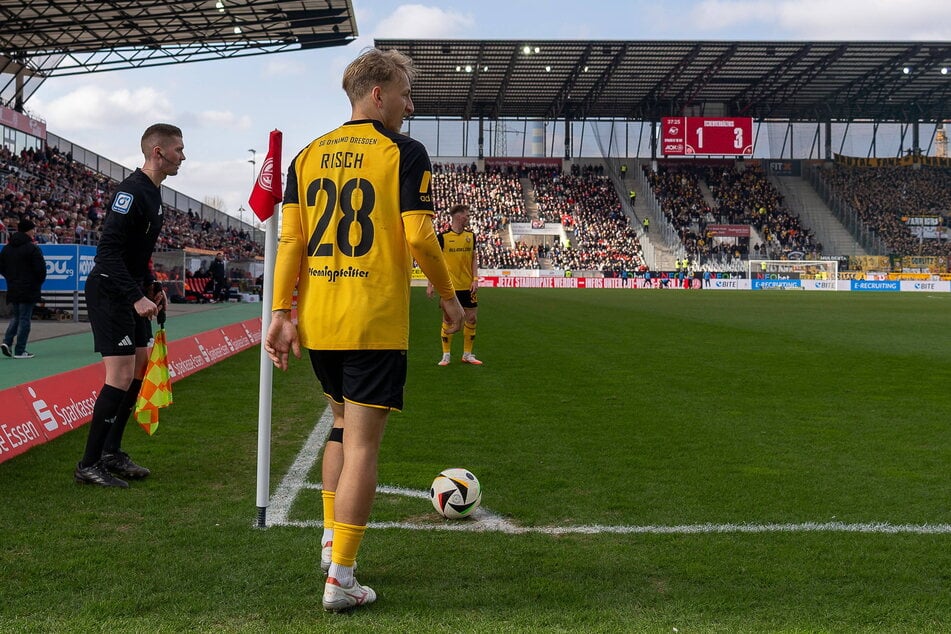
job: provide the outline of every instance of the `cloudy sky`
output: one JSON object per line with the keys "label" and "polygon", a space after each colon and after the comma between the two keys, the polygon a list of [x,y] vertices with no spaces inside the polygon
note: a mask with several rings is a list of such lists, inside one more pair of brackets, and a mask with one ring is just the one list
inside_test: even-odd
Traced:
{"label": "cloudy sky", "polygon": [[344,66],[376,38],[543,39],[788,40],[906,40],[951,41],[951,0],[597,0],[590,2],[555,0],[448,0],[414,3],[380,0],[353,0],[360,38],[346,47],[61,78],[49,79],[26,104],[29,110],[45,119],[51,132],[132,168],[142,164],[137,146],[141,132],[152,122],[167,121],[184,129],[187,160],[180,173],[166,184],[197,199],[217,198],[224,202],[224,210],[234,215],[246,201],[253,181],[250,148],[257,151],[258,168],[266,151],[269,131],[277,127],[284,132],[284,165],[307,142],[347,120],[351,110],[339,83]]}

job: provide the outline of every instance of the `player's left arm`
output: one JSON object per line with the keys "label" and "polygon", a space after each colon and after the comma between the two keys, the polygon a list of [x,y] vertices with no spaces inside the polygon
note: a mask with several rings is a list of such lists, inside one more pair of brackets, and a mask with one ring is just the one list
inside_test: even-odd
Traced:
{"label": "player's left arm", "polygon": [[[435,293],[435,288],[432,282],[427,277],[427,296],[430,300],[434,297]],[[440,249],[444,251],[445,247],[443,234],[438,233],[436,234]]]}
{"label": "player's left arm", "polygon": [[405,236],[410,252],[441,298],[440,305],[443,311],[443,318],[446,333],[450,334],[461,330],[464,312],[458,299],[455,294],[445,260],[434,231],[430,213],[426,211],[402,213]]}
{"label": "player's left arm", "polygon": [[430,214],[425,211],[402,213],[405,236],[410,252],[429,281],[441,298],[448,299],[455,296],[451,281],[441,248],[434,232]]}

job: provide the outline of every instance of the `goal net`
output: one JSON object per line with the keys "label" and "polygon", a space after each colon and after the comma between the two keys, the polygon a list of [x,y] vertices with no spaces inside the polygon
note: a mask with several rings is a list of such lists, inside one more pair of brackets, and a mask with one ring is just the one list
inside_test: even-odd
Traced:
{"label": "goal net", "polygon": [[748,274],[752,288],[775,289],[804,289],[807,285],[810,289],[823,290],[836,290],[838,278],[838,260],[748,260]]}

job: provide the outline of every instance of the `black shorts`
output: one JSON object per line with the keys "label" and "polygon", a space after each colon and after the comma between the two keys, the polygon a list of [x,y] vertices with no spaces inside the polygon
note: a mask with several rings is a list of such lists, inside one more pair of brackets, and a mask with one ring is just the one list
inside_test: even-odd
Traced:
{"label": "black shorts", "polygon": [[462,291],[455,291],[456,296],[463,308],[478,308],[477,293],[469,290],[464,290]]}
{"label": "black shorts", "polygon": [[403,408],[403,394],[407,373],[407,359],[405,350],[310,350],[309,354],[314,371],[326,396],[335,403],[342,404],[346,401],[361,405],[399,411]]}
{"label": "black shorts", "polygon": [[116,289],[114,281],[93,271],[86,280],[85,291],[87,311],[94,339],[94,350],[104,356],[123,356],[134,355],[136,348],[147,347],[152,337],[151,321],[138,315],[126,297]]}

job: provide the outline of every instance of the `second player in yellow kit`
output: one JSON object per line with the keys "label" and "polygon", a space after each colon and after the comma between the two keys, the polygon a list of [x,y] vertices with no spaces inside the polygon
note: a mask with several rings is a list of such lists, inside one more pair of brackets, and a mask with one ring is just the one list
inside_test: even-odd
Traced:
{"label": "second player in yellow kit", "polygon": [[[461,361],[473,365],[483,365],[473,354],[474,341],[476,333],[478,302],[477,298],[479,261],[475,234],[467,228],[470,210],[467,205],[457,204],[450,208],[450,229],[437,235],[447,264],[455,293],[465,311],[463,353]],[[438,365],[445,366],[450,363],[452,336],[444,326],[441,330],[442,356]],[[432,297],[433,287],[431,283],[427,289],[428,295]]]}

